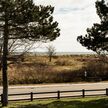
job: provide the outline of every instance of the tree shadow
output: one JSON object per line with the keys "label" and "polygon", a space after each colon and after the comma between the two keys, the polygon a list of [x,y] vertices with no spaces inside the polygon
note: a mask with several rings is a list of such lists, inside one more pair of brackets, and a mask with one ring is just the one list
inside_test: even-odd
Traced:
{"label": "tree shadow", "polygon": [[24,105],[20,105],[16,108],[108,108],[108,99],[97,99],[99,100],[85,101],[87,102],[83,101],[78,101],[80,100],[76,101],[55,101],[51,103],[47,104],[34,104],[36,103],[32,104]]}

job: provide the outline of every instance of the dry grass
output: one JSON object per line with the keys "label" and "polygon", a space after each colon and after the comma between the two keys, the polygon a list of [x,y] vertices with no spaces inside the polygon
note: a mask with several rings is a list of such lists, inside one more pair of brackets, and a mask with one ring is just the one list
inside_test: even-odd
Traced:
{"label": "dry grass", "polygon": [[[102,64],[97,58],[95,55],[72,55],[68,56],[57,56],[53,57],[52,62],[49,62],[49,58],[46,56],[29,56],[25,57],[25,61],[9,65],[8,70],[9,83],[12,84],[27,84],[44,83],[48,83],[67,82],[80,81],[84,81],[84,71],[87,70],[90,76],[96,76],[101,77],[105,79],[106,81],[108,78],[108,74],[105,78],[102,76],[104,74],[106,76],[108,68],[108,65],[106,64],[102,65]],[[0,77],[0,83],[2,82]],[[100,66],[99,67],[99,68],[96,67]],[[0,76],[1,78],[1,73]],[[101,73],[103,72],[103,74]]]}

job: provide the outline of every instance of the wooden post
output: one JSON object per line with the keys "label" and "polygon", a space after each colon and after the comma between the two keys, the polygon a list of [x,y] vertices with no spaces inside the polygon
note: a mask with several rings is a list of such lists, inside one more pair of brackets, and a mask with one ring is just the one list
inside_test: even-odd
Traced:
{"label": "wooden post", "polygon": [[1,103],[3,103],[3,94],[1,94]]}
{"label": "wooden post", "polygon": [[108,96],[108,88],[106,88],[106,96]]}
{"label": "wooden post", "polygon": [[30,96],[32,97],[30,98],[32,102],[33,100],[33,92],[31,92]]}
{"label": "wooden post", "polygon": [[84,99],[85,95],[85,91],[86,90],[82,89],[82,96]]}
{"label": "wooden post", "polygon": [[57,91],[57,99],[60,99],[60,91]]}

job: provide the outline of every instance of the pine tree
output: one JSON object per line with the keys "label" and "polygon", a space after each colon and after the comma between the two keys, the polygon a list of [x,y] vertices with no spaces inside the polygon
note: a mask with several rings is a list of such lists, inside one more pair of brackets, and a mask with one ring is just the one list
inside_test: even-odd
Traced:
{"label": "pine tree", "polygon": [[60,30],[61,29],[57,28],[58,24],[56,21],[54,23],[52,14],[54,10],[54,7],[50,6],[45,6],[39,5],[41,6],[36,6],[33,2],[33,0],[0,0],[0,31],[2,35],[1,34],[0,39],[3,39],[3,48],[2,65],[3,83],[3,93],[2,104],[3,106],[7,106],[8,104],[8,85],[7,68],[7,63],[8,49],[9,41],[12,41],[10,40],[15,39],[23,41],[33,41],[37,42],[39,41],[46,42],[55,40],[60,34]]}
{"label": "pine tree", "polygon": [[100,55],[103,54],[101,55],[105,54],[104,55],[107,53],[108,55],[108,3],[106,2],[104,1],[106,0],[100,0],[102,1],[98,1],[94,4],[96,4],[96,7],[97,13],[100,19],[100,23],[94,23],[94,24],[91,28],[87,28],[87,34],[84,36],[80,35],[82,36],[78,36],[77,40],[82,44],[82,46],[86,47],[86,48],[94,51]]}

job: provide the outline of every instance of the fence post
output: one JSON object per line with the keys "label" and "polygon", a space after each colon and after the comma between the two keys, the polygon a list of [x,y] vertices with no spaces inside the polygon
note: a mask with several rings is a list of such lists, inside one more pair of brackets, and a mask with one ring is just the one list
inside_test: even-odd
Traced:
{"label": "fence post", "polygon": [[85,91],[86,90],[82,89],[82,96],[84,99],[85,95]]}
{"label": "fence post", "polygon": [[106,88],[106,96],[108,96],[108,88]]}
{"label": "fence post", "polygon": [[1,103],[3,103],[3,94],[1,94]]}
{"label": "fence post", "polygon": [[60,91],[57,91],[57,99],[60,99]]}
{"label": "fence post", "polygon": [[30,98],[32,102],[33,100],[33,92],[31,92],[30,96],[32,97]]}

